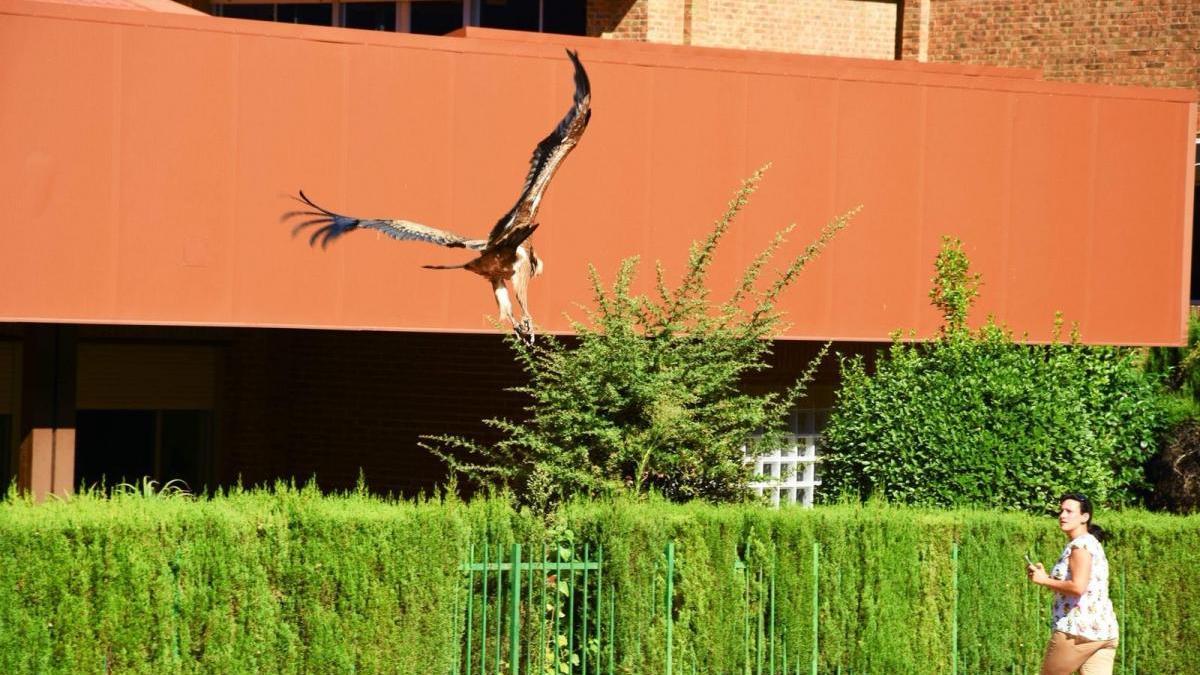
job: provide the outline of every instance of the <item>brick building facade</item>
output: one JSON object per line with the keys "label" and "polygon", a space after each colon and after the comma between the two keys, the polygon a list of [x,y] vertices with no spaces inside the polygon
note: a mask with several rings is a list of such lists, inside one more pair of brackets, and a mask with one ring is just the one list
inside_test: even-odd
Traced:
{"label": "brick building facade", "polygon": [[1144,2],[1096,2],[1092,0],[1027,0],[997,1],[963,0],[911,0],[903,4],[901,53],[904,59],[937,62],[959,62],[1040,69],[1045,79],[1108,84],[1200,88],[1200,3],[1183,0],[1151,0]]}
{"label": "brick building facade", "polygon": [[227,16],[387,30],[440,33],[465,25],[586,35],[621,40],[849,57],[964,63],[1037,69],[1049,80],[1110,84],[1200,88],[1200,3],[1183,0],[1147,0],[1143,2],[1076,0],[649,0],[488,0],[399,0],[395,2],[317,2],[300,5],[249,0],[183,0],[197,9]]}
{"label": "brick building facade", "polygon": [[[500,336],[483,334],[97,325],[63,326],[0,324],[0,387],[0,420],[30,427],[53,425],[76,430],[73,486],[137,480],[142,475],[158,481],[181,480],[190,487],[268,483],[275,480],[317,481],[325,489],[351,489],[362,474],[374,491],[412,495],[431,488],[445,479],[445,464],[420,446],[425,436],[458,435],[486,444],[499,438],[484,418],[521,419],[526,397],[509,389],[525,380],[519,366]],[[819,345],[805,342],[780,342],[772,359],[775,367],[754,377],[748,385],[758,390],[782,390],[809,362]],[[824,361],[811,391],[823,407],[829,406],[837,363],[831,356]],[[14,462],[8,437],[0,437],[0,466]],[[20,345],[52,345],[56,354],[39,354]],[[846,343],[843,352],[870,352],[870,345]],[[4,428],[19,440],[30,430]],[[66,381],[46,382],[47,377],[68,372]]]}
{"label": "brick building facade", "polygon": [[813,0],[802,2],[781,0],[594,0],[588,3],[588,34],[601,37],[699,46],[735,48],[797,53],[891,59],[895,56],[897,7],[896,2],[864,2],[856,0]]}
{"label": "brick building facade", "polygon": [[1150,0],[1146,2],[1097,2],[1090,0],[816,0],[805,2],[772,0],[588,0],[588,35],[698,46],[726,47],[825,55],[963,63],[1038,69],[1045,79],[1106,84],[1173,87],[1200,89],[1200,3],[1183,0]]}

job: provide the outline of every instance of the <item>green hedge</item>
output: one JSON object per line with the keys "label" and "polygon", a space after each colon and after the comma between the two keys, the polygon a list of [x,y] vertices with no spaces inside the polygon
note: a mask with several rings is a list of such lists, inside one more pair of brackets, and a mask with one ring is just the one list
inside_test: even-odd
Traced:
{"label": "green hedge", "polygon": [[[206,501],[120,495],[110,500],[87,497],[36,506],[17,500],[0,506],[0,672],[356,672],[451,673],[455,662],[454,611],[459,566],[472,542],[535,545],[564,537],[605,547],[605,581],[616,584],[617,673],[663,673],[666,628],[661,603],[665,542],[676,542],[673,651],[677,672],[741,673],[745,658],[745,582],[734,570],[739,557],[753,570],[775,567],[777,646],[806,672],[812,648],[812,542],[819,543],[819,647],[821,672],[950,673],[956,620],[958,672],[1035,672],[1047,634],[1048,594],[1024,580],[1022,553],[1028,549],[1052,563],[1064,543],[1052,519],[979,511],[923,511],[877,505],[772,510],[760,507],[591,502],[567,505],[550,526],[497,500],[392,503],[363,495],[323,497],[313,491],[282,488],[272,492],[240,492]],[[1200,653],[1200,600],[1188,591],[1200,562],[1200,518],[1128,512],[1099,515],[1113,538],[1108,548],[1124,636],[1117,671],[1182,672],[1191,667],[1188,654]],[[958,545],[957,597],[951,550]]]}

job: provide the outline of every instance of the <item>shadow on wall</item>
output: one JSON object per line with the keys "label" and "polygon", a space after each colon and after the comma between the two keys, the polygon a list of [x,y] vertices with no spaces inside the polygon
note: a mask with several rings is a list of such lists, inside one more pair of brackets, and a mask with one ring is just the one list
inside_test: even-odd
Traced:
{"label": "shadow on wall", "polygon": [[644,39],[645,28],[644,24],[646,0],[591,0],[587,5],[587,24],[586,35],[593,37],[599,37],[606,33],[615,33],[628,16],[629,22],[624,32],[618,33],[618,37],[638,38],[638,35],[629,33],[638,33],[637,18],[641,17],[640,39]]}

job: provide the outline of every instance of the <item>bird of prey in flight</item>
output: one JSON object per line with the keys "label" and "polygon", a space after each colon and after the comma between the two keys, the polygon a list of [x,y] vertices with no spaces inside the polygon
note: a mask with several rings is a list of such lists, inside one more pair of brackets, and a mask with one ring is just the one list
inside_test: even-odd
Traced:
{"label": "bird of prey in flight", "polygon": [[[424,265],[430,269],[464,269],[484,277],[492,286],[502,320],[507,320],[522,337],[532,340],[533,324],[528,308],[527,292],[530,279],[542,272],[544,264],[528,240],[538,226],[536,215],[543,196],[555,172],[583,135],[590,118],[590,82],[576,52],[566,50],[573,64],[575,89],[572,105],[558,124],[535,148],[530,159],[530,168],[516,203],[494,225],[486,239],[469,239],[448,231],[402,219],[370,219],[345,216],[319,206],[300,190],[299,199],[307,208],[285,214],[284,219],[296,217],[306,218],[295,226],[293,235],[311,226],[310,245],[321,244],[322,248],[346,233],[358,229],[374,229],[396,240],[424,241],[452,248],[462,248],[477,252],[479,256],[461,265]],[[511,285],[522,314],[521,321],[515,319],[506,284]]]}

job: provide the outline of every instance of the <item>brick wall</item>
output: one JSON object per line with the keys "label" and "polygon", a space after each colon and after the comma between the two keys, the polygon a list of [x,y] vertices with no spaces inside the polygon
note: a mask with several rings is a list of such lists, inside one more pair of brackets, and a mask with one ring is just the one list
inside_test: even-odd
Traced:
{"label": "brick wall", "polygon": [[894,58],[897,3],[890,1],[836,0],[676,0],[589,0],[588,5],[588,35],[663,43],[889,59]]}
{"label": "brick wall", "polygon": [[[303,482],[315,473],[322,488],[352,488],[362,468],[373,490],[413,494],[445,479],[445,467],[417,444],[424,434],[457,434],[490,443],[499,436],[480,421],[487,417],[522,418],[526,397],[505,390],[524,382],[524,374],[499,336],[419,333],[383,333],[288,330],[240,330],[229,343],[229,366],[224,377],[226,434],[222,479],[230,483],[240,475],[247,485],[289,476]],[[804,370],[820,344],[788,340],[777,344],[771,359],[772,369],[751,375],[746,384],[751,391],[783,390]],[[838,375],[836,358],[831,355],[822,363],[811,391],[815,407],[829,407]],[[841,352],[871,354],[876,345],[841,343]]]}
{"label": "brick wall", "polygon": [[[921,50],[923,6],[927,13],[926,60],[933,62],[956,62],[1041,69],[1046,79],[1093,83],[1177,87],[1200,89],[1200,1],[1192,0],[908,0],[804,0],[588,0],[588,35],[679,44],[891,59],[899,50],[904,60],[917,60]],[[896,50],[896,13],[900,11],[900,49]]]}
{"label": "brick wall", "polygon": [[[79,327],[81,342],[112,343],[155,350],[162,345],[192,344],[214,347],[222,354],[215,374],[217,435],[214,474],[217,483],[255,485],[292,477],[302,483],[315,475],[323,489],[352,488],[362,469],[372,490],[411,495],[445,480],[445,466],[417,444],[424,434],[457,434],[488,443],[499,439],[481,420],[495,416],[520,420],[526,398],[505,390],[524,381],[524,375],[499,335],[480,335],[260,329],[88,325]],[[749,391],[783,390],[805,369],[820,344],[788,340],[776,344],[769,370],[750,374],[745,384]],[[808,406],[829,407],[837,379],[837,361],[831,355],[821,364]],[[837,345],[842,353],[871,353],[875,345],[844,343]],[[26,331],[16,325],[10,336],[20,339]]]}
{"label": "brick wall", "polygon": [[648,0],[587,0],[587,35],[595,37],[603,36],[614,39],[645,41],[647,33],[647,20]]}
{"label": "brick wall", "polygon": [[[1040,68],[1046,79],[1112,84],[1200,88],[1200,2],[1185,0],[1144,0],[1137,2],[1082,0],[929,0],[928,62],[954,62]],[[904,2],[902,58],[917,60],[920,41],[920,0]]]}
{"label": "brick wall", "polygon": [[524,398],[505,389],[522,381],[523,374],[498,336],[478,335],[281,330],[242,330],[229,345],[229,365],[225,377],[225,450],[220,471],[224,483],[240,477],[249,484],[281,477],[304,481],[315,474],[321,487],[339,489],[353,487],[361,468],[373,490],[412,494],[444,479],[445,466],[418,445],[421,435],[453,433],[491,442],[497,435],[480,421],[489,416],[520,418]]}
{"label": "brick wall", "polygon": [[884,59],[894,59],[895,32],[897,5],[890,2],[873,2],[854,0],[808,0],[804,2],[785,0],[692,0],[691,5],[691,45],[724,47],[811,54],[849,56]]}

